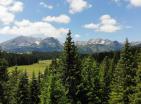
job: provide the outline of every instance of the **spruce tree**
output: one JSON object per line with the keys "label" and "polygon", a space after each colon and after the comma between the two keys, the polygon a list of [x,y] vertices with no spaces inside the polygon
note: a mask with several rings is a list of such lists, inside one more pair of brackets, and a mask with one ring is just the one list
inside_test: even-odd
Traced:
{"label": "spruce tree", "polygon": [[123,69],[119,67],[123,67],[125,65],[123,64],[119,64],[121,63],[121,59],[117,65],[117,68],[115,69],[114,74],[112,80],[111,87],[111,91],[110,95],[109,104],[124,104],[123,99],[124,87],[123,89],[124,83],[123,85],[124,80],[123,73]]}
{"label": "spruce tree", "polygon": [[82,79],[83,85],[84,91],[83,91],[85,95],[86,95],[84,99],[85,101],[85,103],[83,102],[85,104],[101,104],[101,86],[100,81],[99,70],[100,72],[99,67],[92,57],[86,57],[88,58],[84,58],[82,66],[82,77],[83,81]]}
{"label": "spruce tree", "polygon": [[50,94],[51,100],[51,104],[69,104],[69,101],[66,95],[66,93],[67,95],[66,90],[62,83],[61,79],[61,75],[59,71],[58,70],[58,65],[56,60],[53,60],[51,65],[50,66],[51,73],[52,77],[51,88],[51,96]]}
{"label": "spruce tree", "polygon": [[29,89],[29,85],[28,78],[26,70],[21,76],[21,78],[20,78],[17,92],[17,98],[18,96],[17,103],[20,104],[30,104],[30,96]]}
{"label": "spruce tree", "polygon": [[136,90],[135,97],[133,101],[133,104],[141,104],[141,68],[140,66],[137,72],[137,83]]}
{"label": "spruce tree", "polygon": [[133,102],[133,104],[141,104],[141,52],[138,54],[137,55],[138,59],[137,57],[138,61],[138,67],[136,81],[137,83],[135,96]]}
{"label": "spruce tree", "polygon": [[68,32],[67,36],[64,46],[63,58],[62,59],[63,72],[62,79],[63,77],[63,82],[65,86],[68,90],[68,95],[69,99],[71,99],[73,104],[75,104],[78,100],[79,102],[80,95],[81,97],[79,90],[79,88],[81,80],[81,75],[80,77],[81,72],[79,59],[76,46],[75,46],[73,41],[72,43],[71,33],[69,30],[69,34]]}
{"label": "spruce tree", "polygon": [[8,96],[9,104],[17,104],[17,100],[18,96],[17,95],[17,89],[18,91],[17,87],[18,89],[19,77],[21,73],[18,71],[17,66],[14,71],[13,70],[9,76],[8,85],[8,94],[9,98]]}
{"label": "spruce tree", "polygon": [[38,82],[40,91],[39,89],[39,95],[41,95],[41,90],[42,80],[43,78],[42,77],[43,73],[42,75],[40,71],[39,70],[38,77]]}
{"label": "spruce tree", "polygon": [[41,76],[42,78],[41,73],[39,70],[38,77],[38,83],[41,84]]}
{"label": "spruce tree", "polygon": [[8,94],[7,90],[8,84],[7,86],[8,77],[7,70],[8,62],[4,59],[0,59],[0,103],[4,104],[8,104],[9,103],[8,98]]}
{"label": "spruce tree", "polygon": [[49,68],[46,68],[44,72],[43,81],[42,79],[41,85],[41,89],[40,102],[42,104],[51,104],[51,96],[50,98],[51,92],[51,84],[52,78]]}
{"label": "spruce tree", "polygon": [[111,79],[112,81],[113,75],[113,74],[117,65],[117,63],[119,59],[118,57],[119,57],[117,53],[115,52],[113,57],[111,61],[110,59],[110,67]]}
{"label": "spruce tree", "polygon": [[112,89],[111,95],[110,98],[110,104],[131,104],[133,98],[134,92],[135,94],[136,78],[136,72],[137,64],[134,56],[131,50],[131,47],[129,43],[128,44],[128,40],[126,40],[125,46],[121,54],[121,56],[116,69],[114,73],[114,77],[111,85]]}
{"label": "spruce tree", "polygon": [[104,73],[103,78],[103,89],[102,93],[103,91],[102,96],[102,104],[108,104],[109,96],[111,90],[110,90],[111,76],[111,72],[109,71],[111,71],[109,66],[110,66],[109,60],[107,56],[104,58],[103,65],[103,73],[104,71],[103,75]]}
{"label": "spruce tree", "polygon": [[30,88],[30,98],[31,104],[39,104],[40,102],[40,86],[38,81],[35,76],[35,73],[33,72],[32,80]]}
{"label": "spruce tree", "polygon": [[45,74],[42,82],[41,95],[41,104],[69,104],[69,101],[66,95],[66,90],[62,83],[61,78],[61,73],[59,72],[56,60],[53,60],[49,68],[45,70],[45,71],[44,75]]}
{"label": "spruce tree", "polygon": [[136,78],[137,64],[134,54],[132,52],[130,44],[129,45],[128,40],[126,40],[125,47],[125,55],[124,59],[125,63],[124,74],[124,94],[123,99],[124,97],[124,103],[127,104],[131,103],[133,99],[133,96],[135,92],[136,82]]}

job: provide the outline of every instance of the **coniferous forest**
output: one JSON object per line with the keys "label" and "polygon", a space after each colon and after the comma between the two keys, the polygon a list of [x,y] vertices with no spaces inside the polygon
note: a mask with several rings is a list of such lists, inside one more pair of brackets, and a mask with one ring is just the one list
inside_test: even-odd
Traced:
{"label": "coniferous forest", "polygon": [[[113,52],[105,53],[90,55],[83,55],[78,53],[78,50],[71,36],[71,31],[68,32],[66,40],[64,44],[64,49],[62,53],[42,53],[44,54],[34,52],[33,54],[24,54],[18,55],[10,53],[1,52],[0,57],[0,104],[141,104],[141,52],[139,48],[132,47],[126,38],[125,44],[123,48],[120,52]],[[33,72],[31,80],[28,76],[26,70],[31,70],[27,68],[24,72],[20,72],[16,67],[11,73],[6,69],[10,66],[21,65],[27,65],[38,62],[40,60],[48,59],[52,59],[52,62],[48,68],[47,66],[43,74],[39,72],[38,76]]]}

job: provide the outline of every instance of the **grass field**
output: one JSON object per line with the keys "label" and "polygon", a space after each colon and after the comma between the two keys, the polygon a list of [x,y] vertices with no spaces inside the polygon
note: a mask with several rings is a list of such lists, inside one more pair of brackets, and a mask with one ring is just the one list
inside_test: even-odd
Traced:
{"label": "grass field", "polygon": [[24,72],[26,70],[29,77],[30,79],[32,76],[33,71],[35,74],[36,75],[38,75],[39,71],[42,73],[43,73],[46,67],[50,65],[51,61],[52,60],[43,60],[45,61],[40,61],[37,63],[30,65],[16,66],[10,67],[8,68],[8,72],[9,72],[13,71],[17,66],[17,69],[21,71],[22,72]]}

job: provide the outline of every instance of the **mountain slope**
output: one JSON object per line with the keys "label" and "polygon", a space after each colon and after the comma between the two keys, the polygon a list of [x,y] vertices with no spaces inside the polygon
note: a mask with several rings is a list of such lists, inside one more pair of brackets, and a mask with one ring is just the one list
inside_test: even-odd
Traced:
{"label": "mountain slope", "polygon": [[2,50],[10,52],[15,52],[22,53],[36,51],[48,52],[57,51],[61,51],[63,47],[59,42],[57,39],[50,37],[47,38],[43,40],[37,38],[29,37],[21,36],[16,38],[15,38],[11,40],[1,43],[0,46]]}
{"label": "mountain slope", "polygon": [[45,52],[51,52],[55,51],[59,52],[63,50],[63,47],[60,42],[56,39],[52,37],[50,37],[45,39],[41,41],[40,41],[39,45],[36,47],[36,51]]}
{"label": "mountain slope", "polygon": [[31,45],[37,42],[38,41],[40,41],[40,39],[31,37],[20,36],[18,37],[13,39],[2,43],[0,45],[2,49],[2,50],[10,52],[17,52],[18,51],[19,52],[32,51],[32,49],[30,49]]}
{"label": "mountain slope", "polygon": [[[0,44],[0,50],[3,50],[9,52],[23,53],[35,51],[42,52],[59,52],[63,50],[63,45],[56,39],[52,37],[49,37],[42,40],[42,39],[30,37],[21,36],[14,39],[4,42]],[[113,41],[106,39],[91,39],[87,41],[76,41],[76,46],[77,46],[80,53],[96,53],[103,52],[116,51],[121,50],[122,46],[123,48],[123,43],[121,43],[117,41]],[[131,45],[134,46],[141,47],[141,42],[131,42]]]}
{"label": "mountain slope", "polygon": [[91,39],[87,41],[81,41],[83,42],[80,41],[76,42],[77,47],[78,46],[80,53],[94,53],[103,52],[116,51],[120,50],[123,46],[123,44],[122,44],[117,41],[113,41],[106,39]]}

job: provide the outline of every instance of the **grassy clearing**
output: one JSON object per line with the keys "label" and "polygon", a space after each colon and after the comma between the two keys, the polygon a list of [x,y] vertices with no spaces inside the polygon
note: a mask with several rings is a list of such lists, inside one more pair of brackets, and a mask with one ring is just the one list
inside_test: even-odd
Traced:
{"label": "grassy clearing", "polygon": [[22,72],[24,72],[26,70],[29,77],[30,79],[32,76],[33,71],[35,74],[36,75],[38,75],[39,71],[42,73],[43,73],[46,67],[50,65],[51,61],[52,60],[43,60],[45,61],[40,61],[37,63],[30,65],[16,66],[10,67],[8,69],[9,72],[13,71],[17,66],[18,69],[19,70]]}

